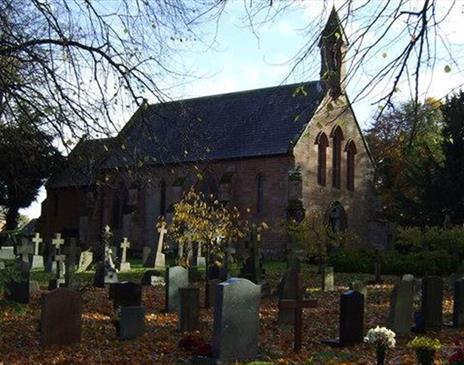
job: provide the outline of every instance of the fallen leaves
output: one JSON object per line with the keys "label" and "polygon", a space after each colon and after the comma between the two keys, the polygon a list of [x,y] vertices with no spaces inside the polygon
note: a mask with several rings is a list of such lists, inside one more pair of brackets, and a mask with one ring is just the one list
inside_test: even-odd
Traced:
{"label": "fallen leaves", "polygon": [[[180,347],[179,343],[185,335],[177,331],[177,315],[172,313],[163,313],[164,303],[164,288],[143,287],[143,303],[147,308],[146,325],[146,333],[136,340],[122,341],[118,340],[111,321],[114,311],[106,289],[93,288],[83,295],[82,332],[82,339],[81,343],[65,347],[54,346],[43,349],[39,346],[38,319],[40,315],[40,303],[39,296],[34,296],[28,306],[4,307],[0,309],[0,360],[9,365],[30,364],[159,364],[173,365],[191,358],[191,351]],[[303,345],[301,353],[293,354],[293,326],[277,326],[277,297],[269,297],[262,300],[260,312],[260,347],[263,361],[268,361],[278,365],[303,364],[311,365],[324,364],[366,365],[374,363],[374,350],[367,344],[359,344],[350,348],[334,349],[322,344],[320,340],[337,337],[338,331],[339,296],[347,287],[337,287],[338,291],[325,293],[312,290],[310,296],[318,301],[318,307],[304,310]],[[392,289],[391,283],[383,285],[370,286],[366,308],[365,329],[384,324],[388,313],[389,296]],[[387,353],[387,364],[412,365],[416,363],[414,353],[405,347],[410,338],[398,339],[397,347]],[[429,333],[428,336],[437,336],[444,346],[438,355],[445,360],[454,348],[454,339],[460,332],[452,329],[445,329],[440,333]],[[213,309],[206,310],[202,308],[200,313],[201,329],[198,334],[203,340],[211,341],[213,322]],[[445,296],[444,309],[445,317],[451,317],[452,301],[448,291]],[[319,280],[315,277],[311,277],[310,284],[315,287]]]}

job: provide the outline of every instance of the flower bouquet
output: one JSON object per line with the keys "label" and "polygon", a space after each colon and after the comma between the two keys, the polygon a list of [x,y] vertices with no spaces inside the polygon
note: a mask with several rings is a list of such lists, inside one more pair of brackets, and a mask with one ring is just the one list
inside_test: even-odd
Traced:
{"label": "flower bouquet", "polygon": [[376,352],[377,361],[377,365],[384,365],[387,350],[395,347],[396,341],[395,339],[396,335],[393,331],[385,327],[378,327],[372,328],[368,331],[364,341],[375,346]]}
{"label": "flower bouquet", "polygon": [[420,365],[433,365],[434,361],[435,353],[441,348],[441,344],[439,340],[423,336],[424,337],[416,337],[408,343],[408,347],[415,350],[417,359]]}

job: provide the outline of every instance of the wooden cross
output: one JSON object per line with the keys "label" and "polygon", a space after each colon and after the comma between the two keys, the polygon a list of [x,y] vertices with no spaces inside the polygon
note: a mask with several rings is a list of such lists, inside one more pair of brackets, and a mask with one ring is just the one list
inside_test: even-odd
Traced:
{"label": "wooden cross", "polygon": [[297,295],[296,299],[283,299],[279,300],[279,308],[284,309],[293,309],[295,314],[294,317],[294,352],[298,352],[301,350],[302,340],[303,318],[303,308],[313,308],[317,306],[317,301],[304,299],[304,288],[302,283],[303,279],[301,272],[297,277],[296,287],[296,291]]}
{"label": "wooden cross", "polygon": [[29,255],[32,254],[33,254],[33,247],[29,242],[27,239],[22,239],[22,243],[20,247],[19,245],[17,248],[17,254],[20,254],[22,258],[22,261],[27,262],[29,262]]}
{"label": "wooden cross", "polygon": [[56,248],[56,254],[59,254],[60,252],[60,246],[64,244],[64,239],[61,238],[61,233],[56,233],[56,235],[55,239],[52,239],[52,246],[53,244]]}
{"label": "wooden cross", "polygon": [[35,235],[32,239],[32,243],[33,242],[35,246],[34,251],[34,255],[39,255],[39,246],[43,241],[42,237],[41,239],[39,233],[35,233]]}
{"label": "wooden cross", "polygon": [[120,246],[122,250],[122,256],[121,261],[122,263],[126,262],[126,251],[129,247],[130,249],[130,241],[128,241],[127,237],[124,237],[123,241],[121,242]]}

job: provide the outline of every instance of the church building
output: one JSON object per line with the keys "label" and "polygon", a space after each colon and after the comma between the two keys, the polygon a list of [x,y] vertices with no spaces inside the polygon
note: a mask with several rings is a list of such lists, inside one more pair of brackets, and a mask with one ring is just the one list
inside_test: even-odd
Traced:
{"label": "church building", "polygon": [[109,224],[116,238],[128,237],[134,248],[157,245],[156,221],[160,215],[170,219],[173,203],[181,199],[183,193],[192,187],[206,194],[212,194],[222,203],[238,207],[244,218],[256,223],[265,222],[271,228],[263,233],[263,251],[267,257],[280,257],[289,241],[282,225],[286,220],[301,214],[302,208],[307,211],[316,210],[324,214],[335,229],[354,231],[367,246],[375,236],[376,199],[372,181],[374,166],[367,146],[345,90],[345,59],[347,40],[337,14],[333,9],[319,42],[321,60],[320,80],[141,106],[116,137],[96,140],[81,140],[69,156],[67,166],[46,183],[47,197],[43,204],[38,226],[46,239],[57,231],[68,237],[78,237],[81,242],[89,244],[97,241],[104,226]]}

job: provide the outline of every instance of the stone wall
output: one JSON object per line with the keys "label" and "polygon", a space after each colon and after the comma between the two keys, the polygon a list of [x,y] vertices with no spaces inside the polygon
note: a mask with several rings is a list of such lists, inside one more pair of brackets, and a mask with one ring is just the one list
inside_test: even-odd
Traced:
{"label": "stone wall", "polygon": [[[375,217],[376,199],[372,184],[373,165],[365,145],[354,115],[347,99],[341,95],[336,103],[328,97],[322,102],[312,121],[298,141],[294,149],[295,164],[301,168],[302,180],[302,198],[305,209],[310,210],[316,210],[325,213],[331,202],[338,201],[342,204],[346,212],[348,229],[353,231],[361,238],[361,242],[368,244],[370,225],[367,223]],[[344,137],[342,144],[341,175],[341,188],[332,187],[332,151],[333,141],[330,134],[337,125],[341,127]],[[318,184],[317,176],[318,154],[318,146],[315,142],[319,132],[324,132],[330,141],[327,150],[326,170],[327,174],[325,186]],[[347,187],[347,155],[345,147],[350,138],[355,143],[357,150],[355,157],[355,189],[351,192]]]}

